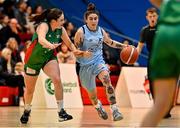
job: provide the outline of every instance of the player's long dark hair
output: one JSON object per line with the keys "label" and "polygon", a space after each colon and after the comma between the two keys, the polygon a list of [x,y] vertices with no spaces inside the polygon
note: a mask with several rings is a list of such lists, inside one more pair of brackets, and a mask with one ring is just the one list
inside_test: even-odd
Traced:
{"label": "player's long dark hair", "polygon": [[88,19],[86,18],[91,14],[97,14],[99,17],[99,13],[96,9],[95,5],[93,3],[89,3],[87,9],[87,10],[84,14],[84,19]]}
{"label": "player's long dark hair", "polygon": [[63,13],[63,11],[57,8],[53,8],[51,9],[47,9],[40,14],[33,16],[29,17],[30,21],[35,21],[34,25],[35,24],[39,24],[41,22],[47,20],[45,21],[49,22],[54,19],[55,20],[57,20]]}

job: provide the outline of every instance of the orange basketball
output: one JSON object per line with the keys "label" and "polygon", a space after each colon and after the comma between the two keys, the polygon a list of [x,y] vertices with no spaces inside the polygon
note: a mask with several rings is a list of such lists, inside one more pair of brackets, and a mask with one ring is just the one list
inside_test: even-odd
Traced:
{"label": "orange basketball", "polygon": [[132,65],[133,64],[137,61],[138,57],[138,53],[137,49],[133,46],[128,46],[124,48],[123,48],[121,52],[120,53],[120,58],[122,61],[124,63],[128,65]]}

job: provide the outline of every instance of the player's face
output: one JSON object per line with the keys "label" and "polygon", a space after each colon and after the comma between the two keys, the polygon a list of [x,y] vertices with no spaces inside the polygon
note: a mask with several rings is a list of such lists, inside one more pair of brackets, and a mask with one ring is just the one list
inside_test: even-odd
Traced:
{"label": "player's face", "polygon": [[63,26],[64,22],[64,14],[62,14],[57,20],[57,26],[61,28]]}
{"label": "player's face", "polygon": [[148,13],[146,17],[146,18],[148,21],[151,27],[155,26],[157,22],[158,17],[157,13],[153,12],[155,13]]}
{"label": "player's face", "polygon": [[98,24],[99,18],[97,14],[91,14],[87,17],[86,22],[88,27],[92,30],[96,30]]}

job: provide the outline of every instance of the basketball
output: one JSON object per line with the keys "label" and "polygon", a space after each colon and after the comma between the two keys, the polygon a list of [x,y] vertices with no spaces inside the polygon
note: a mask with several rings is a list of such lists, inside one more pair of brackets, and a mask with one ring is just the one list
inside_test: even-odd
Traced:
{"label": "basketball", "polygon": [[123,48],[121,52],[120,53],[120,58],[122,61],[124,63],[128,65],[132,65],[133,64],[137,61],[138,57],[138,53],[137,49],[133,46],[128,46],[124,48]]}

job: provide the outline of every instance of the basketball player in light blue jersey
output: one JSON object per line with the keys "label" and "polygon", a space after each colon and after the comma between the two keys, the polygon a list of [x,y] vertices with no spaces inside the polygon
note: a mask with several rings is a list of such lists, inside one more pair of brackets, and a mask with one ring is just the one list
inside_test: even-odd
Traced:
{"label": "basketball player in light blue jersey", "polygon": [[116,121],[123,119],[123,117],[121,113],[120,113],[116,104],[116,100],[115,96],[114,89],[112,86],[110,79],[108,67],[106,65],[103,58],[102,46],[104,41],[107,45],[108,45],[112,47],[121,49],[122,48],[127,46],[120,43],[109,38],[104,30],[99,26],[98,27],[99,16],[99,12],[95,9],[95,5],[91,3],[88,6],[87,10],[84,15],[84,17],[86,24],[78,29],[78,31],[76,32],[74,40],[77,47],[84,51],[88,51],[92,52],[92,56],[89,58],[78,58],[77,60],[80,64],[80,70],[79,74],[81,83],[82,85],[87,91],[93,105],[96,109],[100,117],[105,120],[109,117],[108,116],[106,112],[103,108],[101,102],[97,98],[96,85],[95,80],[97,75],[98,77],[106,88],[106,92],[108,99],[109,103],[110,103],[113,116],[113,120]]}

